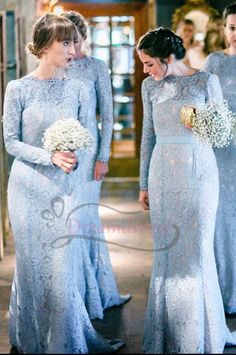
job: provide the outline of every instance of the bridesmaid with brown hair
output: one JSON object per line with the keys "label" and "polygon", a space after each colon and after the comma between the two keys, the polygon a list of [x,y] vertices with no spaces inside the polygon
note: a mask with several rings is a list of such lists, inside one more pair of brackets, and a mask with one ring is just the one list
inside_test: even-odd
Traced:
{"label": "bridesmaid with brown hair", "polygon": [[[32,72],[22,78],[8,82],[4,103],[3,123],[5,144],[8,153],[15,157],[10,174],[8,188],[8,201],[9,213],[14,239],[16,255],[16,268],[11,292],[9,329],[11,346],[20,353],[33,354],[79,354],[113,352],[125,344],[119,340],[108,341],[95,331],[91,323],[77,284],[79,272],[93,273],[84,240],[74,239],[59,248],[54,247],[55,241],[61,236],[71,234],[66,219],[67,214],[77,203],[75,186],[79,169],[73,170],[77,162],[77,154],[69,152],[56,152],[52,154],[42,147],[42,140],[45,130],[55,121],[72,117],[82,121],[87,112],[87,88],[81,83],[79,87],[77,81],[65,78],[64,71],[70,64],[75,54],[74,41],[77,36],[77,31],[74,25],[67,19],[49,13],[38,19],[34,26],[32,42],[28,45],[28,49],[38,59],[38,67]],[[86,270],[81,269],[84,258],[88,260]],[[80,261],[81,268],[76,268]]]}

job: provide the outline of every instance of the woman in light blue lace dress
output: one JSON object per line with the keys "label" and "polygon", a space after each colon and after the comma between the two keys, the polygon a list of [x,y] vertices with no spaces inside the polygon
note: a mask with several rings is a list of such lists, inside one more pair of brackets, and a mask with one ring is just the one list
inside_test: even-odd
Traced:
{"label": "woman in light blue lace dress", "polygon": [[77,33],[76,29],[70,21],[51,14],[46,14],[36,22],[33,34],[33,42],[28,47],[31,53],[37,56],[39,64],[36,70],[20,79],[8,83],[4,103],[4,138],[7,151],[15,157],[10,174],[8,189],[8,200],[10,220],[14,237],[16,256],[16,266],[10,302],[10,344],[21,353],[60,353],[64,354],[79,353],[109,353],[121,346],[123,342],[111,342],[106,340],[99,334],[93,328],[77,285],[78,271],[93,276],[93,270],[84,240],[63,238],[70,233],[67,217],[76,204],[76,182],[79,169],[72,171],[78,159],[74,153],[59,152],[51,153],[42,148],[42,140],[45,129],[58,119],[74,117],[83,119],[87,112],[87,90],[83,83],[63,78],[63,68],[68,67],[75,52],[73,40]]}
{"label": "woman in light blue lace dress", "polygon": [[[103,231],[103,227],[100,220],[98,208],[100,197],[100,193],[102,180],[108,171],[108,165],[113,125],[112,95],[110,79],[108,69],[103,61],[87,55],[81,49],[82,45],[86,39],[87,35],[87,25],[85,20],[81,14],[73,12],[69,12],[62,15],[72,21],[76,26],[81,36],[81,40],[76,41],[75,45],[76,55],[72,65],[68,70],[69,77],[81,79],[87,87],[89,94],[89,102],[86,119],[83,123],[90,131],[95,139],[96,144],[96,148],[95,152],[86,155],[80,162],[79,174],[77,188],[78,206],[82,206],[78,210],[76,216],[74,214],[73,232],[87,236],[87,244],[89,251],[96,278],[96,282],[85,287],[82,292],[87,309],[91,318],[103,318],[103,310],[109,307],[121,305],[130,300],[131,295],[120,295],[118,291]],[[101,119],[101,133],[99,133],[96,116],[96,112],[97,106],[99,110]]]}
{"label": "woman in light blue lace dress", "polygon": [[[219,180],[220,184],[219,199],[219,205],[217,213],[215,235],[215,254],[220,286],[223,298],[226,313],[236,313],[236,181],[235,177],[236,171],[236,147],[233,141],[230,146],[220,149],[215,148],[214,150],[219,171]],[[210,54],[207,59],[205,66],[205,70],[217,75],[219,78],[223,93],[224,98],[228,101],[229,106],[232,111],[236,112],[236,3],[227,7],[224,12],[225,28],[225,32],[229,47],[223,51]]]}
{"label": "woman in light blue lace dress", "polygon": [[215,220],[218,198],[218,175],[214,152],[210,146],[198,143],[193,136],[192,131],[181,123],[179,113],[183,105],[202,107],[209,98],[222,102],[222,92],[216,76],[190,68],[181,61],[185,54],[182,40],[169,29],[159,28],[145,34],[140,40],[137,47],[139,56],[144,66],[144,72],[151,76],[143,81],[142,91],[144,114],[141,154],[140,183],[140,200],[144,209],[150,209],[151,220],[154,242],[154,262],[151,279],[144,331],[144,353],[222,353],[226,342],[234,342],[226,324],[222,299],[218,282],[213,246]]}

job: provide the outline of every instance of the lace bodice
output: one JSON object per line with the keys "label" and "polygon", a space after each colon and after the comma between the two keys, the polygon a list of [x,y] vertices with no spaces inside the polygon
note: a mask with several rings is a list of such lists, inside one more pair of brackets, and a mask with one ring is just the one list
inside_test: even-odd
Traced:
{"label": "lace bodice", "polygon": [[96,122],[96,107],[98,107],[100,115],[101,123],[101,132],[97,160],[105,161],[109,160],[111,137],[112,137],[113,121],[113,113],[112,98],[111,81],[109,75],[108,69],[104,62],[95,58],[91,57],[85,57],[79,60],[75,60],[73,64],[68,71],[68,75],[73,78],[78,78],[82,80],[86,85],[87,80],[93,83],[94,90],[90,92],[89,106],[93,108],[94,112],[94,119]]}
{"label": "lace bodice", "polygon": [[87,113],[88,99],[86,93],[87,88],[81,81],[67,79],[61,80],[55,79],[43,80],[39,80],[29,75],[20,79],[9,82],[7,86],[4,104],[4,117],[8,118],[4,121],[4,136],[6,148],[9,154],[13,155],[19,160],[44,165],[51,165],[51,154],[42,147],[42,140],[45,130],[55,121],[59,119],[68,118],[72,117],[80,120],[82,124],[86,121]]}
{"label": "lace bodice", "polygon": [[218,76],[222,89],[224,98],[228,101],[230,108],[236,113],[236,91],[231,89],[236,87],[236,56],[230,56],[223,53],[225,52],[216,52],[209,55],[206,61],[204,68],[205,70]]}
{"label": "lace bodice", "polygon": [[143,128],[141,150],[140,185],[141,190],[148,190],[148,173],[151,156],[158,136],[192,136],[191,130],[185,128],[181,122],[179,116],[180,109],[186,104],[201,107],[210,98],[219,102],[223,100],[222,93],[218,79],[215,75],[211,75],[203,71],[199,71],[191,76],[168,76],[162,80],[157,81],[150,77],[144,80],[142,87],[143,109],[144,107]]}

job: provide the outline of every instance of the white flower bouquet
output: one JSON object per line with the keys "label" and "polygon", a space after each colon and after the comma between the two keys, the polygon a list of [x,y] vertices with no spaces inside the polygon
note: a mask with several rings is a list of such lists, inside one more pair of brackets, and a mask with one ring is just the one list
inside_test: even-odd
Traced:
{"label": "white flower bouquet", "polygon": [[90,133],[86,128],[81,125],[79,121],[73,118],[69,118],[67,119],[63,119],[55,121],[50,127],[45,130],[44,135],[42,140],[43,142],[43,148],[44,148],[51,152],[60,151],[64,152],[68,151],[83,150],[91,150],[92,146],[93,146],[94,140]]}
{"label": "white flower bouquet", "polygon": [[235,120],[235,114],[230,110],[226,101],[222,104],[215,103],[211,101],[208,101],[203,108],[199,109],[191,106],[183,106],[180,112],[180,117],[185,126],[192,128],[193,134],[197,137],[200,142],[206,143],[214,147],[223,147],[229,145],[233,137],[233,127]]}

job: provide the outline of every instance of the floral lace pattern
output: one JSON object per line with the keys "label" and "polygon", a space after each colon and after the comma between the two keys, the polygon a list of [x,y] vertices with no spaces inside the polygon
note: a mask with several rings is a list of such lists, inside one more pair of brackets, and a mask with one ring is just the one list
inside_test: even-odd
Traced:
{"label": "floral lace pattern", "polygon": [[179,113],[182,106],[186,104],[200,107],[210,98],[219,102],[223,100],[220,86],[217,77],[202,71],[188,77],[169,76],[160,81],[156,81],[150,77],[144,80],[142,88],[144,115],[141,151],[140,188],[149,192],[150,214],[154,240],[154,261],[144,328],[144,353],[222,353],[229,334],[225,319],[222,299],[218,282],[214,256],[213,243],[216,210],[218,201],[218,175],[216,162],[212,148],[205,144],[201,144],[193,138],[191,130],[184,127],[180,120]]}
{"label": "floral lace pattern", "polygon": [[[229,313],[236,313],[236,285],[234,281],[236,277],[236,259],[235,255],[236,245],[236,184],[235,176],[236,156],[236,146],[232,142],[231,145],[222,149],[215,148],[214,150],[219,171],[220,192],[219,193],[219,204],[217,212],[215,235],[215,251],[217,268],[220,285],[224,303],[225,311]],[[205,69],[210,72],[217,75],[219,78],[223,93],[224,98],[228,101],[229,106],[232,111],[236,112],[236,56],[228,56],[221,52],[216,52],[209,55],[205,65]]]}
{"label": "floral lace pattern", "polygon": [[99,141],[98,154],[97,152],[96,160],[105,161],[105,162],[109,161],[111,138],[112,138],[113,122],[112,92],[111,87],[111,81],[108,70],[106,64],[102,61],[93,57],[88,56],[79,60],[75,60],[73,64],[68,71],[69,76],[73,78],[86,79],[91,80],[93,86],[95,91],[92,93],[94,102],[89,104],[94,108],[95,104],[95,117],[93,120],[94,124],[96,124],[96,107],[98,107],[100,115],[101,121],[101,134],[99,137],[97,132],[97,138]]}
{"label": "floral lace pattern", "polygon": [[[87,108],[87,120],[83,122],[85,127],[89,129],[96,142],[96,152],[92,154],[88,153],[80,159],[80,168],[78,173],[77,186],[77,194],[78,206],[85,205],[74,214],[72,228],[74,233],[81,234],[87,236],[86,242],[96,277],[96,282],[89,284],[87,288],[85,286],[83,294],[85,303],[91,318],[103,318],[103,309],[116,305],[121,303],[120,298],[110,260],[108,249],[106,244],[102,226],[99,215],[98,206],[100,199],[101,182],[93,179],[95,160],[108,161],[109,157],[111,138],[113,123],[111,87],[108,70],[105,64],[101,61],[92,57],[86,57],[82,59],[74,61],[73,65],[68,71],[68,75],[72,78],[79,78],[89,89],[89,105]],[[99,137],[96,118],[96,106],[99,106],[102,124],[101,137]],[[103,240],[99,242],[91,238]]]}
{"label": "floral lace pattern", "polygon": [[41,148],[43,133],[55,120],[72,117],[79,118],[83,123],[87,120],[88,98],[88,88],[82,83],[70,79],[62,80],[39,80],[29,75],[18,80],[12,81],[8,84],[4,104],[4,136],[6,147],[9,153],[15,156],[10,175],[8,189],[8,199],[10,220],[13,232],[16,254],[16,266],[10,304],[10,343],[23,353],[59,353],[68,354],[72,353],[109,352],[113,351],[109,343],[94,330],[91,323],[81,295],[85,284],[93,285],[96,281],[93,267],[90,260],[85,241],[77,238],[62,247],[54,247],[54,242],[62,235],[69,235],[70,231],[66,222],[66,216],[77,205],[76,188],[79,169],[69,174],[65,174],[62,170],[51,164],[50,155],[47,151]]}

